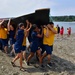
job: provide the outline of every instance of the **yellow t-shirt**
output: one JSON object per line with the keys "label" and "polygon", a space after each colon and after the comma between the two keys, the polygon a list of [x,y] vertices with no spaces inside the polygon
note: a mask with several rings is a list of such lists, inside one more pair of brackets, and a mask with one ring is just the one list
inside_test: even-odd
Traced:
{"label": "yellow t-shirt", "polygon": [[7,29],[5,28],[0,28],[0,38],[3,39],[7,39]]}
{"label": "yellow t-shirt", "polygon": [[[44,28],[44,33],[43,44],[45,45],[49,45],[49,46],[53,45],[54,41],[55,34],[50,30],[48,30],[49,32],[49,36],[47,37],[45,36],[46,32],[46,28]],[[55,30],[57,29],[55,28],[54,28]]]}
{"label": "yellow t-shirt", "polygon": [[22,46],[26,46],[26,37],[24,32],[24,36]]}

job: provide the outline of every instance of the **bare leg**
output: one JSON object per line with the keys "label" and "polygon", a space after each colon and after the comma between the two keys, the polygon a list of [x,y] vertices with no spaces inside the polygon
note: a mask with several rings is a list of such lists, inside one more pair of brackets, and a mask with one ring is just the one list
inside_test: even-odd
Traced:
{"label": "bare leg", "polygon": [[15,58],[14,58],[12,62],[15,62],[18,58],[19,60],[19,54],[17,54]]}
{"label": "bare leg", "polygon": [[51,57],[51,55],[49,54],[47,55],[48,61],[48,63],[50,63]]}
{"label": "bare leg", "polygon": [[33,54],[35,53],[31,52],[27,59],[27,62],[31,61],[29,60],[35,55]]}
{"label": "bare leg", "polygon": [[5,53],[7,53],[7,46],[5,46],[4,49]]}
{"label": "bare leg", "polygon": [[47,53],[44,53],[41,58],[40,64],[42,64],[43,59],[47,56]]}
{"label": "bare leg", "polygon": [[23,51],[23,57],[25,61],[26,59],[26,51]]}
{"label": "bare leg", "polygon": [[39,50],[37,50],[38,58],[39,58],[39,62],[41,62],[41,51]]}
{"label": "bare leg", "polygon": [[22,63],[23,55],[22,51],[20,54],[19,52],[20,64],[20,70],[22,67]]}
{"label": "bare leg", "polygon": [[13,52],[15,56],[16,56],[14,48],[14,44],[13,43],[12,48],[11,55]]}

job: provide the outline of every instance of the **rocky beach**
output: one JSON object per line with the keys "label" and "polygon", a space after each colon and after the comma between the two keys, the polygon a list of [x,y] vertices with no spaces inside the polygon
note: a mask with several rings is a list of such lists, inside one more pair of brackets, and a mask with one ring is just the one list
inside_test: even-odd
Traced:
{"label": "rocky beach", "polygon": [[[19,70],[19,65],[18,61],[15,62],[17,66],[18,67],[14,67],[11,65],[11,61],[13,58],[8,56],[8,55],[4,53],[0,50],[0,75],[75,75],[75,34],[73,34],[69,37],[67,37],[66,33],[63,38],[59,37],[57,37],[59,38],[55,37],[54,45],[53,48],[54,48],[52,57],[51,61],[53,64],[51,68],[50,68],[46,66],[47,60],[47,58],[45,58],[43,62],[45,66],[45,67],[44,69],[40,69],[38,65],[38,61],[36,59],[34,55],[34,59],[33,57],[31,61],[31,66],[27,66],[23,61],[23,66],[28,70],[24,72],[23,72]],[[27,53],[27,57],[29,55],[28,51]]]}

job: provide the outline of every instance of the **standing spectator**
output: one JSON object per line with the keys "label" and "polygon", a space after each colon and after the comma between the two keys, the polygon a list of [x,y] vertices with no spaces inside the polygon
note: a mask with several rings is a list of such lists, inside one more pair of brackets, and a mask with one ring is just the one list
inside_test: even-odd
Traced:
{"label": "standing spectator", "polygon": [[69,33],[71,36],[71,27],[69,27],[70,33]]}
{"label": "standing spectator", "polygon": [[67,28],[67,35],[69,38],[69,28]]}
{"label": "standing spectator", "polygon": [[59,37],[60,32],[60,28],[58,24],[56,28],[57,28],[57,37]]}
{"label": "standing spectator", "polygon": [[60,30],[60,34],[63,39],[64,30],[63,25]]}
{"label": "standing spectator", "polygon": [[71,34],[71,27],[67,28],[67,36],[69,37]]}

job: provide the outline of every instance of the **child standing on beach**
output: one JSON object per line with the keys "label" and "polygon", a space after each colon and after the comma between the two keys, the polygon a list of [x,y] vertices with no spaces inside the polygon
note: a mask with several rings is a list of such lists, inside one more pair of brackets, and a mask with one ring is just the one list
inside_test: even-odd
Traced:
{"label": "child standing on beach", "polygon": [[69,32],[70,36],[71,34],[71,27],[69,27],[70,34]]}
{"label": "child standing on beach", "polygon": [[69,37],[71,34],[71,28],[69,28],[71,27],[67,28],[67,36]]}

